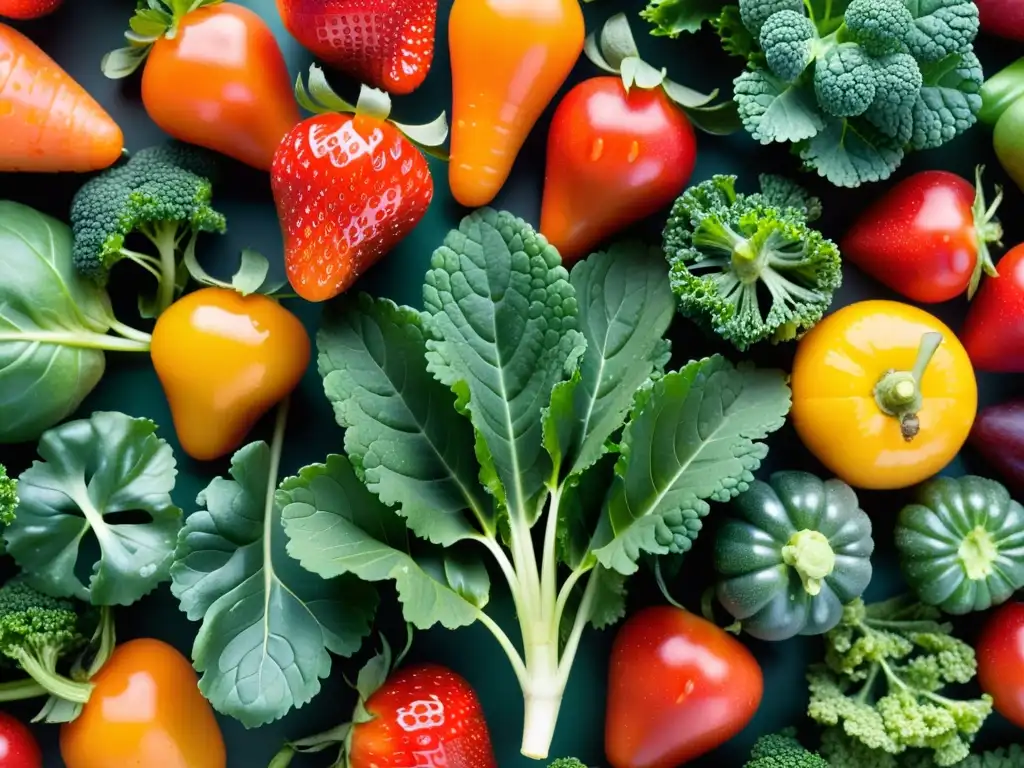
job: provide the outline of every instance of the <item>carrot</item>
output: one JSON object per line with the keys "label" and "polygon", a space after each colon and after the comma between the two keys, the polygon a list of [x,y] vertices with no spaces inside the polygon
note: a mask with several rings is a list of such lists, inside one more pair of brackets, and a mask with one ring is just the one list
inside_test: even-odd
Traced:
{"label": "carrot", "polygon": [[501,189],[529,132],[564,82],[583,49],[585,37],[584,21],[578,0],[455,0],[449,19],[449,39],[453,85],[453,101],[449,179],[452,194],[459,203],[472,208],[489,204]]}
{"label": "carrot", "polygon": [[123,132],[105,110],[52,59],[24,35],[4,24],[0,24],[0,171],[56,172],[61,171],[83,172],[107,168],[120,157],[123,149]]}

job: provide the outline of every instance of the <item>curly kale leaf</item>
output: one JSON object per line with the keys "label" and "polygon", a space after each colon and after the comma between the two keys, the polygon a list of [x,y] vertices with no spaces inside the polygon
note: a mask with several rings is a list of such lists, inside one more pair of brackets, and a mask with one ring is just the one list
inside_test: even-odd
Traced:
{"label": "curly kale leaf", "polygon": [[971,0],[904,0],[913,17],[913,24],[907,33],[905,40],[909,53],[922,63],[937,62],[952,54],[965,52],[970,49],[979,31],[980,26],[978,6]]}
{"label": "curly kale leaf", "polygon": [[784,142],[797,143],[815,136],[824,126],[824,120],[819,111],[813,87],[803,82],[788,83],[766,70],[756,69],[744,72],[734,80],[734,96],[742,123],[748,132],[761,143]]}
{"label": "curly kale leaf", "polygon": [[923,77],[916,61],[909,54],[895,53],[875,60],[876,93],[874,100],[863,117],[884,135],[893,139],[902,146],[911,140],[914,126],[913,109],[921,92]]}
{"label": "curly kale leaf", "polygon": [[976,123],[982,102],[981,91],[984,79],[981,63],[972,49],[962,53],[952,55],[923,70],[923,85],[912,108],[913,127],[910,144],[915,149],[927,149],[939,147],[966,131]]}
{"label": "curly kale leaf", "polygon": [[729,0],[650,0],[647,6],[640,12],[640,16],[653,25],[651,35],[675,38],[682,33],[696,33],[705,22],[712,21],[722,13]]}
{"label": "curly kale leaf", "polygon": [[634,573],[641,553],[660,554],[688,552],[709,510],[708,500],[726,501],[746,490],[768,449],[760,440],[781,427],[790,408],[790,391],[782,372],[745,366],[735,367],[719,355],[690,363],[677,372],[670,372],[637,395],[632,415],[621,438],[614,480],[594,538],[594,551],[601,565],[626,575]]}
{"label": "curly kale leaf", "polygon": [[848,120],[834,119],[829,121],[821,132],[809,141],[801,145],[800,155],[808,168],[816,170],[818,174],[837,186],[846,187],[856,187],[863,183],[879,181],[889,178],[899,166],[905,154],[904,150],[897,140],[887,136],[864,120]]}

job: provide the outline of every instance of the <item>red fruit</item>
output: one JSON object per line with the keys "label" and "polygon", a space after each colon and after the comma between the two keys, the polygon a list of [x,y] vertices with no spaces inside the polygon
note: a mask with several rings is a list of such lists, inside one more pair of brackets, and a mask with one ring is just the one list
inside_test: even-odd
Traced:
{"label": "red fruit", "polygon": [[42,756],[40,748],[34,736],[27,726],[9,714],[0,712],[0,768],[42,768]]}
{"label": "red fruit", "polygon": [[1024,40],[1024,4],[1019,0],[975,0],[980,16],[981,27],[984,32],[1016,40]]}
{"label": "red fruit", "polygon": [[1001,197],[999,193],[992,206],[987,208],[981,191],[981,171],[979,167],[976,187],[958,175],[943,171],[926,171],[912,175],[892,188],[861,215],[847,234],[840,248],[845,259],[893,290],[914,301],[928,303],[947,301],[966,291],[972,296],[984,272],[994,274],[987,245],[1001,239],[1002,229],[993,217]]}
{"label": "red fruit", "polygon": [[758,663],[742,643],[709,621],[681,609],[669,606],[647,608],[630,617],[619,631],[614,642],[611,656],[605,735],[605,754],[612,768],[674,768],[719,746],[742,730],[757,710],[763,694],[763,677]]}
{"label": "red fruit", "polygon": [[1018,245],[1002,257],[997,266],[999,277],[986,280],[971,303],[960,337],[976,370],[1014,374],[1024,372],[1024,245]]}
{"label": "red fruit", "polygon": [[443,766],[447,768],[497,768],[485,719],[475,692],[464,679],[452,671],[437,665],[420,665],[400,669],[392,674],[384,685],[368,698],[365,707],[375,719],[354,725],[348,755],[350,768],[405,768]]}
{"label": "red fruit", "polygon": [[983,691],[993,697],[995,711],[1017,726],[1024,728],[1024,603],[1006,603],[998,608],[988,619],[976,644],[979,682]]}
{"label": "red fruit", "polygon": [[437,0],[277,0],[278,9],[288,31],[310,52],[330,65],[343,70],[360,81],[396,94],[408,94],[421,85],[428,74],[434,54],[437,8]]}
{"label": "red fruit", "polygon": [[47,15],[53,12],[62,5],[63,0],[0,0],[0,16],[14,19],[25,20],[36,19]]}
{"label": "red fruit", "polygon": [[611,76],[587,79],[571,90],[557,107],[548,137],[546,173],[541,216],[541,231],[559,251],[566,265],[585,256],[607,237],[667,206],[682,192],[693,171],[696,155],[696,139],[689,121],[659,85],[649,91],[634,85],[627,94],[621,77]]}
{"label": "red fruit", "polygon": [[[424,215],[433,197],[433,180],[426,160],[417,148],[385,114],[378,116],[358,112],[354,115],[331,112],[304,120],[285,136],[274,157],[271,170],[271,187],[283,231],[286,273],[295,293],[309,301],[326,301],[345,291],[368,269],[410,233]],[[310,78],[321,75],[314,65]]]}

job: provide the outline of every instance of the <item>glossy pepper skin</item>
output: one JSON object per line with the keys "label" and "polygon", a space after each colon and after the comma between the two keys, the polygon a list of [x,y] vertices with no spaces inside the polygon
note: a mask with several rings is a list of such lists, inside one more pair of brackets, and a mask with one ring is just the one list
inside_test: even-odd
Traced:
{"label": "glossy pepper skin", "polygon": [[310,337],[298,319],[274,300],[259,294],[244,296],[230,289],[214,287],[200,289],[181,298],[160,315],[152,335],[151,357],[169,403],[178,439],[186,453],[198,460],[211,460],[225,455],[238,448],[256,421],[297,386],[309,362],[311,353]]}
{"label": "glossy pepper skin", "polygon": [[1020,188],[1024,190],[1024,57],[987,78],[982,88],[982,106],[978,116],[980,121],[993,127],[993,143],[996,154],[1005,171]]}
{"label": "glossy pepper skin", "polygon": [[162,37],[154,43],[146,61],[142,78],[142,100],[148,114],[163,131],[178,139],[214,150],[261,170],[269,170],[275,150],[287,132],[301,120],[294,96],[293,84],[282,53],[269,26],[254,11],[234,3],[223,3],[188,12],[179,22],[177,33],[173,38]]}
{"label": "glossy pepper skin", "polygon": [[475,208],[489,204],[501,189],[529,132],[568,76],[583,49],[585,37],[584,20],[579,0],[455,0],[449,18],[449,39],[453,92],[449,177],[453,197],[463,206]]}
{"label": "glossy pepper skin", "polygon": [[546,168],[540,229],[568,265],[587,255],[607,237],[669,205],[683,190],[692,173],[696,158],[696,140],[693,128],[682,110],[672,103],[661,86],[650,90],[634,87],[627,93],[620,76],[603,76],[585,80],[570,91],[556,109],[548,136]]}
{"label": "glossy pepper skin", "polygon": [[886,490],[912,486],[940,472],[955,456],[967,438],[977,410],[977,384],[969,357],[952,331],[939,320],[923,310],[899,302],[874,300],[849,305],[824,318],[799,341],[791,375],[793,397],[792,422],[804,445],[834,474],[855,488]]}
{"label": "glossy pepper skin", "polygon": [[136,639],[119,645],[106,663],[92,679],[95,687],[79,718],[60,727],[60,752],[66,768],[225,768],[227,761],[223,738],[211,707],[198,690],[198,678],[189,661],[172,646],[154,639]]}
{"label": "glossy pepper skin", "polygon": [[1024,400],[1020,399],[985,407],[977,414],[968,441],[971,446],[1013,491],[1018,496],[1024,496]]}
{"label": "glossy pepper skin", "polygon": [[999,482],[976,476],[938,477],[923,484],[915,491],[915,501],[901,510],[895,533],[901,568],[908,583],[924,603],[937,606],[946,613],[955,615],[984,610],[1004,602],[1024,584],[1024,509]]}
{"label": "glossy pepper skin", "polygon": [[870,557],[874,549],[871,523],[850,486],[837,479],[823,481],[810,473],[791,471],[773,473],[768,482],[756,481],[730,504],[730,516],[718,531],[715,543],[715,568],[719,575],[716,591],[720,604],[741,623],[743,631],[761,640],[778,641],[798,635],[820,635],[835,627],[842,617],[843,606],[863,594],[872,576]]}
{"label": "glossy pepper skin", "polygon": [[1010,602],[1003,605],[989,615],[975,645],[977,654],[978,680],[983,692],[993,696],[993,705],[997,712],[1019,728],[1024,728],[1024,602]]}
{"label": "glossy pepper skin", "polygon": [[1006,253],[997,264],[1000,277],[985,280],[969,307],[960,336],[975,368],[982,371],[1004,373],[1024,373],[1024,245],[1018,245]]}

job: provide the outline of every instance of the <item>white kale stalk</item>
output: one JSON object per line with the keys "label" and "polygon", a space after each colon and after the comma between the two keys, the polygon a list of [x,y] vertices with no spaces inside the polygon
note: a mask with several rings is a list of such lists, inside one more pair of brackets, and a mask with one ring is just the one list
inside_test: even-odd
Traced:
{"label": "white kale stalk", "polygon": [[[757,441],[781,425],[790,402],[782,373],[735,368],[718,357],[663,375],[670,349],[663,336],[675,311],[663,255],[636,243],[622,244],[577,264],[570,278],[553,249],[522,220],[486,209],[469,216],[435,253],[426,280],[424,314],[383,300],[347,298],[330,312],[318,338],[320,370],[339,423],[346,427],[346,457],[334,456],[282,485],[283,516],[291,554],[306,568],[327,578],[348,572],[370,581],[394,579],[407,620],[422,629],[438,622],[451,629],[480,621],[493,633],[513,665],[525,697],[524,755],[546,758],[575,654],[586,625],[609,626],[624,614],[624,577],[636,570],[639,555],[687,551],[712,498],[725,499],[742,490],[767,449]],[[478,558],[488,550],[508,583],[522,633],[519,645],[484,610],[489,596],[488,572]],[[410,546],[406,530],[430,542]],[[538,549],[533,528],[543,529]]]}

